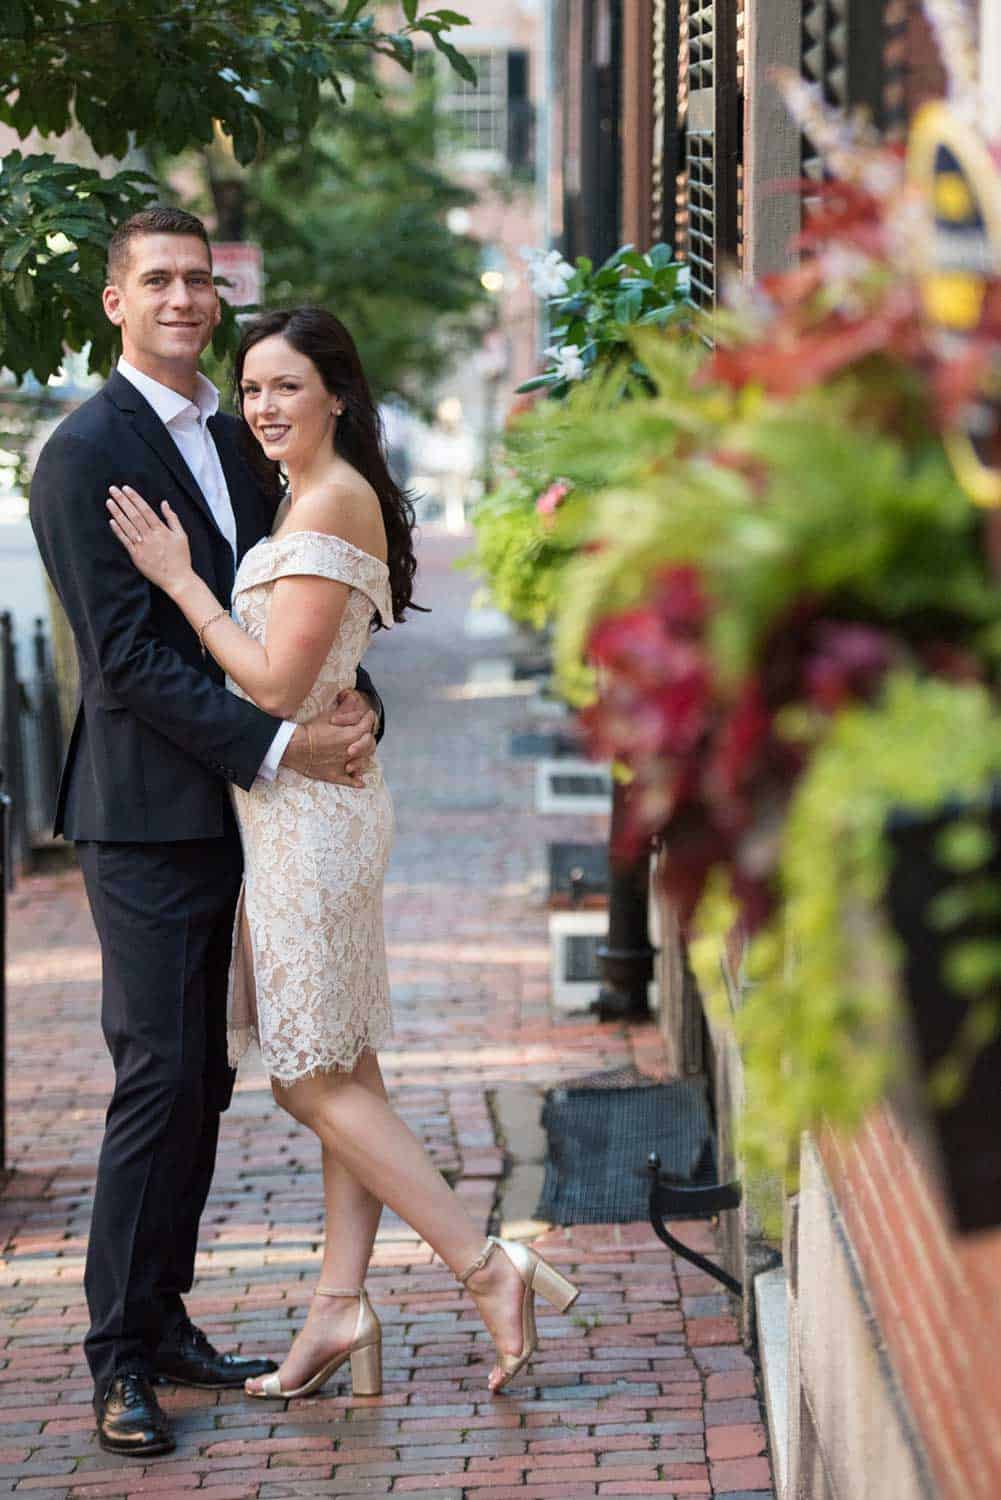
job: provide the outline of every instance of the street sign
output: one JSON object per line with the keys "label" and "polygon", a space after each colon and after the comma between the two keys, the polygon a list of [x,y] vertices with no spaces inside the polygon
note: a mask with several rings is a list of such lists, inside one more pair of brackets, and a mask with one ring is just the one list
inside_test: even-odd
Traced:
{"label": "street sign", "polygon": [[921,288],[924,316],[942,356],[958,363],[967,357],[983,361],[978,383],[946,441],[958,478],[973,500],[984,506],[1001,507],[1001,162],[975,128],[957,117],[945,103],[935,102],[921,109],[912,128],[908,157],[909,175],[926,196],[930,223]]}
{"label": "street sign", "polygon": [[212,244],[213,265],[216,276],[224,277],[228,284],[219,286],[220,296],[236,309],[257,305],[261,302],[262,280],[262,253],[259,245],[252,242],[222,242]]}

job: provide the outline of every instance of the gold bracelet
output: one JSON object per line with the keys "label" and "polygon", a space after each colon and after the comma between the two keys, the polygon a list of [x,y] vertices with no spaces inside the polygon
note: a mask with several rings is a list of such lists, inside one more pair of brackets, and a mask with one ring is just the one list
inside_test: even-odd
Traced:
{"label": "gold bracelet", "polygon": [[313,762],[313,742],[311,730],[309,723],[304,724],[307,741],[308,756],[306,768],[303,774],[308,777],[311,774]]}
{"label": "gold bracelet", "polygon": [[203,658],[207,655],[207,650],[204,638],[205,632],[209,626],[225,616],[228,616],[228,610],[221,609],[204,621],[198,630],[198,638]]}

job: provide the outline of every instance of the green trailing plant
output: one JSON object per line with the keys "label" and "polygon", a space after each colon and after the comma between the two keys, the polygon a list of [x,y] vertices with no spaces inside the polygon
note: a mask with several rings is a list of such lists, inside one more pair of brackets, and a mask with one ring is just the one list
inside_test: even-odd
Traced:
{"label": "green trailing plant", "polygon": [[[745,999],[732,1018],[744,1058],[747,1108],[743,1123],[745,1151],[754,1166],[782,1172],[793,1184],[799,1134],[827,1120],[851,1129],[897,1080],[903,1057],[897,942],[883,913],[891,855],[884,831],[892,812],[933,813],[954,799],[976,808],[1001,776],[1001,722],[993,696],[982,685],[903,675],[889,677],[878,704],[848,708],[838,715],[801,780],[785,821],[779,877],[781,903],[773,920],[753,939],[745,958]],[[961,1091],[965,1071],[979,1047],[996,1035],[1001,1021],[1001,940],[957,943],[946,979],[970,1003],[960,1044],[932,1082],[939,1100]],[[944,925],[960,923],[974,904],[980,913],[994,912],[1001,932],[1001,892],[995,883],[965,879],[987,860],[986,828],[973,814],[948,832],[958,881],[939,902],[935,918]],[[715,881],[701,907],[691,957],[704,993],[720,1014],[718,935],[736,912],[722,880]]]}
{"label": "green trailing plant", "polygon": [[[626,245],[597,269],[583,256],[573,268],[554,251],[533,255],[530,272],[535,290],[545,298],[553,341],[547,351],[548,369],[519,390],[546,390],[550,398],[513,419],[504,437],[501,483],[480,503],[475,514],[476,550],[468,562],[483,576],[494,604],[514,619],[540,629],[552,619],[562,593],[561,575],[580,547],[593,494],[630,465],[633,456],[621,440],[621,429],[631,429],[634,413],[642,424],[653,382],[633,335],[646,325],[689,327],[695,314],[687,295],[687,269],[674,262],[666,245],[656,245],[644,256]],[[585,427],[595,438],[587,451],[577,438]]]}

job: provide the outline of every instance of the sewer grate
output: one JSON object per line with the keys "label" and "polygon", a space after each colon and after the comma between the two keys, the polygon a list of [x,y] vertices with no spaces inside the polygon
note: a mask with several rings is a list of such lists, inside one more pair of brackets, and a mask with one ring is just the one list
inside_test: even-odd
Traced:
{"label": "sewer grate", "polygon": [[648,1220],[650,1182],[645,1162],[654,1150],[660,1155],[662,1171],[693,1187],[716,1182],[712,1127],[704,1080],[675,1080],[666,1084],[554,1089],[547,1094],[541,1117],[549,1140],[544,1183],[536,1217],[554,1224],[625,1223]]}

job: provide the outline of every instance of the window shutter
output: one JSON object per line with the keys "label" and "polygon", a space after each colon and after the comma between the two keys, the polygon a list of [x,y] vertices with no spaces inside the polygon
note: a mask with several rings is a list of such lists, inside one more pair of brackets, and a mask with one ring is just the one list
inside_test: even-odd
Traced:
{"label": "window shutter", "polygon": [[676,0],[654,0],[651,27],[653,51],[652,84],[652,118],[653,152],[651,179],[651,225],[654,239],[675,247],[678,235],[680,176],[682,169],[683,142],[679,60],[681,7]]}
{"label": "window shutter", "polygon": [[[864,104],[878,125],[884,123],[883,94],[887,34],[884,13],[885,0],[802,0],[801,39],[801,59],[803,78],[818,86],[825,102],[843,110]],[[802,164],[804,177],[818,182],[823,176],[823,167],[811,142],[804,137]]]}
{"label": "window shutter", "polygon": [[529,92],[529,54],[522,50],[512,50],[507,55],[507,155],[509,164],[512,168],[530,170],[533,164],[534,113]]}
{"label": "window shutter", "polygon": [[740,99],[737,66],[737,0],[690,0],[687,7],[686,126],[687,162],[687,255],[691,272],[691,296],[699,305],[710,306],[717,300],[719,270],[725,259],[735,257],[738,246],[738,174],[740,154]]}

